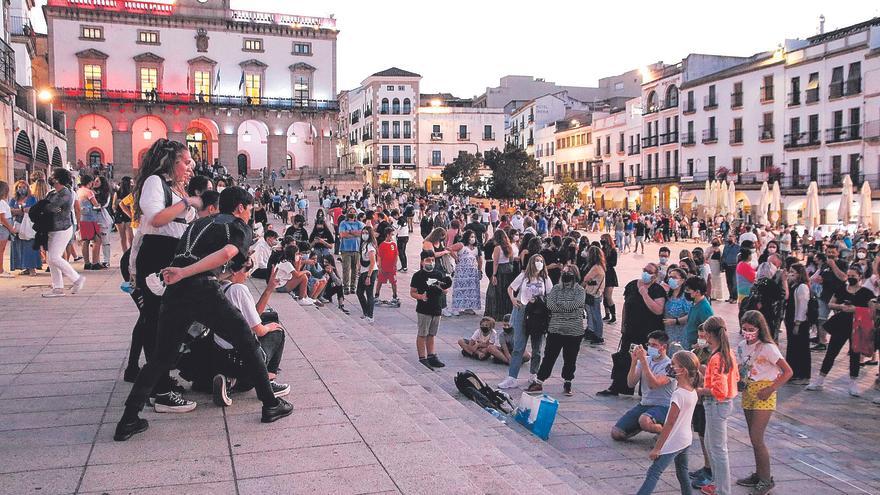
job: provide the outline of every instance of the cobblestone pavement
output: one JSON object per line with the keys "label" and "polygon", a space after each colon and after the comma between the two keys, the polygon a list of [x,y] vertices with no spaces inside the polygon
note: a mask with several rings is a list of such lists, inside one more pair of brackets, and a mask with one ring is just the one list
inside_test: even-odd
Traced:
{"label": "cobblestone pavement", "polygon": [[[118,270],[89,274],[85,290],[78,295],[49,300],[38,297],[49,281],[48,274],[0,281],[0,493],[338,493],[634,493],[643,478],[653,437],[642,434],[625,443],[612,442],[609,434],[612,424],[636,399],[595,397],[595,392],[607,386],[612,353],[619,339],[619,325],[606,326],[607,344],[600,348],[582,347],[572,397],[561,396],[561,381],[551,378],[544,390],[560,400],[560,412],[549,441],[545,443],[516,425],[504,425],[458,395],[451,380],[455,372],[469,367],[493,385],[505,376],[506,367],[462,358],[454,342],[477,328],[478,316],[443,319],[437,349],[447,368],[429,372],[415,360],[415,303],[405,294],[401,309],[376,308],[376,324],[363,324],[356,299],[349,298],[350,317],[332,308],[303,308],[287,296],[274,294],[271,301],[289,330],[280,377],[293,385],[294,416],[269,425],[259,423],[259,404],[253,394],[237,395],[231,408],[217,408],[205,394],[187,393],[200,404],[194,412],[182,415],[146,413],[152,428],[125,443],[112,442],[112,431],[130,386],[121,379],[136,308],[120,289]],[[871,403],[876,369],[863,369],[864,398],[850,398],[846,392],[844,362],[836,365],[824,392],[809,392],[790,384],[781,391],[780,407],[767,433],[778,494],[880,493],[880,434],[876,428],[879,409]],[[753,461],[744,420],[739,409],[731,420],[730,447],[733,476],[749,475]],[[622,255],[619,272],[622,283],[635,277],[646,260],[654,258],[658,244],[648,244],[649,255]],[[656,493],[678,493],[673,472],[666,472]],[[733,322],[736,307],[717,301],[717,312]],[[410,242],[410,268],[418,266],[418,242]],[[701,453],[696,442],[690,457],[692,469],[700,466]],[[404,295],[411,271],[398,277]],[[694,244],[673,244],[673,252]]]}

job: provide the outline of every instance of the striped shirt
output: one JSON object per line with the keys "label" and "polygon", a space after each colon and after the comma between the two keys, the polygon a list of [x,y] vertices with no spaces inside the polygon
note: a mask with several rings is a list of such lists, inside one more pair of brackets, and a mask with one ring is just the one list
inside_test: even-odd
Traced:
{"label": "striped shirt", "polygon": [[554,286],[546,298],[546,303],[550,313],[549,333],[571,336],[581,336],[585,334],[583,323],[586,293],[583,287],[578,284],[568,287],[561,283]]}

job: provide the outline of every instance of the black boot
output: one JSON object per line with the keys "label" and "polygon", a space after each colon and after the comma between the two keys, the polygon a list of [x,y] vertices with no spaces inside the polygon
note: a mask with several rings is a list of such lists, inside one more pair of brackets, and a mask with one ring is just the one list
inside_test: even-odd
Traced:
{"label": "black boot", "polygon": [[609,307],[611,315],[610,319],[608,321],[609,324],[612,324],[616,322],[616,305],[611,305]]}
{"label": "black boot", "polygon": [[603,306],[605,310],[605,315],[602,319],[604,320],[602,321],[608,321],[610,318],[610,309],[608,305],[603,304]]}

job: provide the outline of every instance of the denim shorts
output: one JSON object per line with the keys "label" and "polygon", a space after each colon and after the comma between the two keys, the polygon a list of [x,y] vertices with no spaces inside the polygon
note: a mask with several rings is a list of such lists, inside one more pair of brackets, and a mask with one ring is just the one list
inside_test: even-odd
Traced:
{"label": "denim shorts", "polygon": [[662,425],[666,418],[669,408],[668,406],[659,406],[661,405],[648,406],[639,404],[627,411],[616,423],[615,427],[630,435],[637,433],[642,430],[639,424],[639,419],[641,415],[646,414],[652,418],[657,423]]}
{"label": "denim shorts", "polygon": [[7,241],[11,239],[12,237],[11,232],[4,226],[0,225],[0,241]]}

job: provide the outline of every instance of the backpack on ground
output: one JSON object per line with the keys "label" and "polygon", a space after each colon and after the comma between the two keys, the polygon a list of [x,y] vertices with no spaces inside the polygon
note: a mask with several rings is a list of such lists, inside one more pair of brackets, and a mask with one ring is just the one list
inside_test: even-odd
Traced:
{"label": "backpack on ground", "polygon": [[456,386],[461,393],[485,409],[487,407],[509,415],[514,409],[511,399],[506,393],[496,390],[489,386],[470,370],[465,370],[456,374],[454,381]]}

